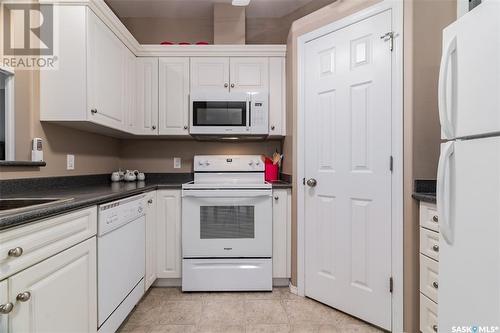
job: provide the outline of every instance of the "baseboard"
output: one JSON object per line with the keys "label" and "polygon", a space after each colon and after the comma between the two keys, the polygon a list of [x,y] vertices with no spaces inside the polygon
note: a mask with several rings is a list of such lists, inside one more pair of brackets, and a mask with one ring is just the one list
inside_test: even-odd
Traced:
{"label": "baseboard", "polygon": [[[153,284],[154,287],[181,287],[182,283],[182,279],[180,278],[158,278]],[[290,291],[292,286],[290,282],[290,279],[286,278],[273,278],[273,287],[286,287],[290,286]],[[296,291],[296,287],[294,287],[295,289]]]}

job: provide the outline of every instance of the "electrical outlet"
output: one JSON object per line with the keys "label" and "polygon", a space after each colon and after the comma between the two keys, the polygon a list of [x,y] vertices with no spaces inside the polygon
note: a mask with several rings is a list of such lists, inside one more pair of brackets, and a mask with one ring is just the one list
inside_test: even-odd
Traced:
{"label": "electrical outlet", "polygon": [[177,169],[181,168],[181,158],[179,157],[174,157],[174,168]]}
{"label": "electrical outlet", "polygon": [[71,154],[68,154],[67,157],[67,170],[74,170],[75,168],[75,156]]}

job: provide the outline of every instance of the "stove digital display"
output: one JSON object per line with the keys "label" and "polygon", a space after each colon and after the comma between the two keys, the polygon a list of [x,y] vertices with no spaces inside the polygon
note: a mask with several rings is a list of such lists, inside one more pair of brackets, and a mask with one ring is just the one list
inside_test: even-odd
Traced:
{"label": "stove digital display", "polygon": [[232,163],[233,159],[232,161],[232,158],[228,158],[226,159],[227,163]]}

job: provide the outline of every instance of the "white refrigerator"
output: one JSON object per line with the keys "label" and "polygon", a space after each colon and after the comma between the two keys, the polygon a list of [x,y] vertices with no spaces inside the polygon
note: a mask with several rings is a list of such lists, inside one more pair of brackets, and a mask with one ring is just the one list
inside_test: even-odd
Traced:
{"label": "white refrigerator", "polygon": [[437,178],[437,200],[440,230],[438,304],[438,332],[499,332],[500,320],[500,0],[484,0],[483,3],[443,30],[443,50],[439,80],[439,110],[443,140]]}

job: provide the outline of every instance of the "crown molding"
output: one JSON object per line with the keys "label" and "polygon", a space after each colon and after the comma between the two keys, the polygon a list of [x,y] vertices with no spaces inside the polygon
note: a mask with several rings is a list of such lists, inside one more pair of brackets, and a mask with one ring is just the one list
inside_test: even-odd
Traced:
{"label": "crown molding", "polygon": [[173,57],[206,56],[227,56],[238,57],[253,56],[282,57],[286,57],[286,45],[247,45],[249,44],[233,45],[141,45],[103,0],[39,0],[39,4],[68,5],[73,5],[88,6],[115,34],[129,49],[134,54],[138,57]]}

